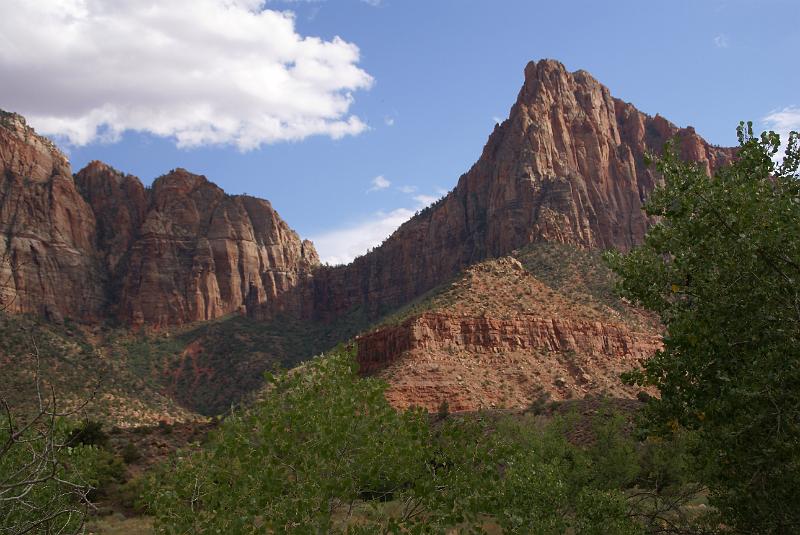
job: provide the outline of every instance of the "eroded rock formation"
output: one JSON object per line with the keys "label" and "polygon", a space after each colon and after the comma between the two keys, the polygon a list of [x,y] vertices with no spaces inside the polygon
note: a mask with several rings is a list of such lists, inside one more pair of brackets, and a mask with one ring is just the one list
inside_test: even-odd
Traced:
{"label": "eroded rock formation", "polygon": [[337,316],[358,305],[375,317],[404,303],[456,275],[463,268],[482,259],[504,255],[531,242],[545,241],[573,244],[578,247],[628,249],[641,240],[650,223],[641,208],[659,179],[643,162],[646,152],[658,153],[669,138],[678,135],[682,154],[712,169],[730,160],[734,151],[709,145],[690,128],[680,129],[660,116],[651,117],[611,95],[609,90],[585,71],[569,72],[557,61],[544,60],[527,64],[524,83],[506,121],[494,128],[479,160],[459,180],[454,190],[399,228],[382,246],[346,266],[320,269],[314,277],[312,310],[321,319]]}
{"label": "eroded rock formation", "polygon": [[247,196],[230,196],[205,178],[179,168],[157,179],[149,190],[136,177],[122,173],[101,162],[92,162],[73,178],[68,161],[47,139],[37,136],[20,115],[3,113],[0,117],[0,170],[3,176],[0,203],[0,295],[10,311],[44,313],[55,318],[66,316],[93,320],[109,312],[132,324],[165,325],[212,319],[233,312],[244,312],[245,303],[301,314],[302,299],[277,299],[305,281],[319,261],[312,244],[298,238],[267,201]]}
{"label": "eroded rock formation", "polygon": [[12,312],[25,312],[43,314],[57,321],[66,316],[81,318],[96,318],[106,303],[103,288],[105,275],[99,263],[95,248],[96,224],[94,214],[76,188],[66,157],[47,140],[36,135],[20,115],[0,112],[0,300],[0,307]]}
{"label": "eroded rock formation", "polygon": [[399,228],[382,246],[344,267],[320,267],[312,244],[302,241],[279,217],[267,201],[245,196],[230,196],[203,177],[178,169],[158,179],[148,191],[139,180],[95,161],[72,178],[67,159],[46,140],[35,135],[18,115],[4,114],[0,131],[0,167],[3,183],[0,219],[7,261],[0,267],[0,292],[14,300],[13,311],[42,311],[87,318],[109,310],[129,323],[170,324],[209,319],[246,308],[252,317],[267,319],[285,311],[304,319],[328,321],[357,309],[374,319],[455,276],[461,269],[483,259],[504,255],[529,243],[543,241],[573,244],[577,247],[628,249],[641,239],[650,223],[640,208],[659,178],[643,164],[645,152],[658,152],[669,137],[679,135],[684,155],[702,163],[710,170],[732,158],[732,150],[710,146],[690,128],[680,129],[659,116],[650,117],[612,96],[607,89],[584,71],[569,73],[559,62],[544,60],[526,66],[525,81],[507,120],[495,127],[478,161],[460,178],[454,190]]}
{"label": "eroded rock formation", "polygon": [[593,306],[581,304],[540,282],[515,259],[507,257],[472,265],[448,290],[433,297],[421,313],[413,313],[403,321],[382,326],[356,338],[357,358],[361,373],[380,376],[388,382],[387,398],[397,407],[406,408],[413,404],[435,412],[443,401],[451,410],[468,411],[484,408],[524,408],[543,396],[554,401],[600,394],[633,399],[639,391],[619,382],[619,374],[635,367],[661,347],[660,329],[655,319],[633,309],[624,317],[586,295],[578,299]]}

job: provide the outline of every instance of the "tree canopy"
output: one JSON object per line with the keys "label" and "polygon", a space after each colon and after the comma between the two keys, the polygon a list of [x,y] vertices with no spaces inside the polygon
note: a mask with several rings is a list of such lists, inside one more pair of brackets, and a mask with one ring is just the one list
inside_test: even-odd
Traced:
{"label": "tree canopy", "polygon": [[738,133],[740,144],[734,162],[708,177],[703,166],[681,160],[671,145],[655,163],[665,182],[652,195],[646,207],[647,213],[659,218],[642,245],[626,255],[609,254],[611,265],[621,277],[621,290],[628,297],[658,313],[666,326],[663,349],[628,379],[644,385],[655,385],[661,397],[650,404],[648,421],[652,432],[668,433],[683,427],[697,432],[696,451],[700,477],[711,488],[711,499],[727,525],[752,533],[794,533],[800,531],[800,313],[800,151],[796,132],[789,136],[781,163],[776,161],[780,146],[779,136],[771,132],[755,137],[751,124],[739,124]]}

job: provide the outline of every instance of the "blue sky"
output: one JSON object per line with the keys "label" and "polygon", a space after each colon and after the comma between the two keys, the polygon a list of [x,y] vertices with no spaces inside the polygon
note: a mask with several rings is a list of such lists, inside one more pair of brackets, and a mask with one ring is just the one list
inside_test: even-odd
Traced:
{"label": "blue sky", "polygon": [[[36,128],[52,134],[67,151],[76,170],[98,158],[147,182],[177,166],[205,175],[230,193],[246,193],[269,199],[284,219],[305,238],[314,239],[324,259],[343,262],[383,238],[414,211],[449,190],[477,158],[495,122],[506,117],[520,87],[525,63],[543,58],[557,58],[571,70],[586,69],[616,95],[650,114],[660,113],[680,126],[692,125],[711,143],[733,145],[737,121],[751,119],[760,127],[800,128],[800,73],[798,67],[800,0],[565,1],[561,2],[498,0],[335,0],[305,1],[209,0],[184,3],[207,8],[193,23],[192,33],[208,21],[215,38],[182,48],[155,35],[156,57],[140,56],[141,43],[125,44],[125,35],[143,35],[137,24],[165,23],[171,39],[193,38],[167,8],[138,17],[147,0],[109,2],[102,14],[92,12],[103,0],[65,0],[41,3],[49,13],[22,11],[22,0],[0,0],[0,9],[19,17],[0,26],[0,108],[23,112]],[[289,95],[275,95],[271,77],[249,78],[246,63],[234,74],[227,72],[227,54],[261,65],[261,54],[305,68],[302,81],[315,80],[319,92],[291,80],[281,86]],[[99,23],[74,30],[82,36],[98,27],[97,48],[81,47],[53,60],[52,47],[69,48],[52,37],[60,27],[94,16]],[[255,120],[262,108],[300,110],[274,128]],[[45,18],[54,26],[35,41],[28,30]],[[208,114],[198,123],[195,108],[217,103],[227,111]],[[254,15],[263,10],[291,11],[294,16],[267,20]],[[243,12],[229,20],[218,15],[231,4]],[[278,44],[261,38],[272,29],[286,40]],[[306,37],[319,37],[300,52],[296,44]],[[119,112],[134,100],[141,111]],[[231,90],[224,77],[244,81]]]}

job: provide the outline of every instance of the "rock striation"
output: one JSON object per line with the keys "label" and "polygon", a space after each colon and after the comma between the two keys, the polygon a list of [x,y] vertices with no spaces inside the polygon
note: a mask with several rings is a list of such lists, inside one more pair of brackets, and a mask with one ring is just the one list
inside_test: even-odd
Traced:
{"label": "rock striation", "polygon": [[91,321],[111,312],[126,323],[158,326],[213,319],[234,312],[244,312],[246,302],[300,315],[302,301],[293,298],[266,305],[304,282],[320,262],[311,242],[300,240],[267,201],[253,197],[228,195],[204,177],[179,168],[157,179],[151,188],[145,188],[138,178],[120,172],[101,162],[92,162],[73,177],[66,157],[49,141],[35,134],[20,115],[3,113],[0,117],[0,297],[11,312],[43,313],[54,318],[68,316]]}
{"label": "rock striation", "polygon": [[[404,319],[379,327],[356,338],[357,359],[361,373],[380,376],[388,382],[387,398],[397,407],[406,408],[413,405],[435,412],[443,401],[454,411],[471,411],[483,408],[526,408],[540,398],[558,400],[597,395],[634,399],[639,390],[620,384],[619,374],[635,367],[661,347],[660,330],[655,320],[631,309],[633,316],[622,317],[606,306],[589,306],[542,283],[511,256],[473,265],[445,291],[432,297],[421,312],[413,312]],[[578,298],[585,303],[596,303],[589,294]]]}

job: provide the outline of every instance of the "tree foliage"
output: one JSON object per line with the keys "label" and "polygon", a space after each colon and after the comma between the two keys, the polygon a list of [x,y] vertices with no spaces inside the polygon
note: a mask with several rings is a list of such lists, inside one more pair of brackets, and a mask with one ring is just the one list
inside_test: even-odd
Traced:
{"label": "tree foliage", "polygon": [[632,374],[629,380],[659,388],[662,397],[649,405],[649,423],[653,432],[669,433],[681,427],[697,431],[696,454],[702,479],[708,486],[725,523],[747,533],[790,533],[800,531],[800,312],[800,151],[796,132],[789,137],[782,163],[775,163],[781,142],[774,132],[754,137],[751,123],[738,128],[740,144],[733,164],[719,169],[710,180],[702,166],[680,160],[671,145],[655,163],[665,182],[652,194],[646,212],[661,219],[648,233],[643,244],[627,255],[609,254],[610,264],[620,276],[623,294],[659,313],[666,327],[663,349],[646,362],[642,371]]}
{"label": "tree foliage", "polygon": [[[5,397],[0,395],[0,409],[3,415],[0,425],[0,535],[21,535],[26,533],[71,534],[83,532],[85,518],[92,508],[93,492],[122,475],[123,465],[113,454],[99,446],[76,440],[87,428],[86,424],[74,429],[66,418],[73,415],[75,411],[60,411],[53,390],[48,395],[39,378],[37,369],[35,384],[40,409],[32,414],[15,415]],[[99,427],[94,426],[95,435],[100,432]]]}
{"label": "tree foliage", "polygon": [[299,369],[270,379],[271,388],[252,410],[228,418],[203,450],[180,454],[151,479],[148,500],[160,533],[452,533],[454,529],[477,534],[492,524],[508,533],[634,534],[642,532],[641,524],[634,520],[625,494],[617,484],[621,475],[609,466],[595,470],[593,456],[568,443],[561,429],[487,415],[432,417],[419,410],[398,412],[386,402],[383,382],[359,377],[352,354],[342,351],[316,359]]}

